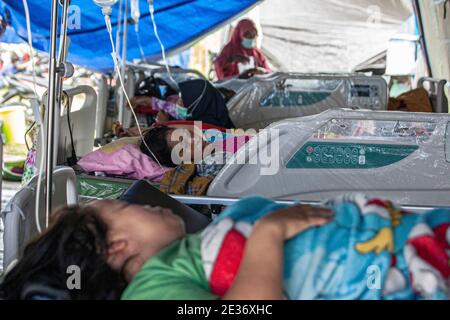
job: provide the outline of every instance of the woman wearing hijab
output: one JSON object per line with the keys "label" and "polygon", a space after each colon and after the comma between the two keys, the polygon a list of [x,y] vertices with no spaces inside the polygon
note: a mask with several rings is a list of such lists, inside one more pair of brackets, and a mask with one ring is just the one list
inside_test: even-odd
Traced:
{"label": "woman wearing hijab", "polygon": [[230,119],[228,109],[224,99],[219,90],[212,86],[210,82],[205,80],[193,80],[180,83],[179,86],[181,94],[181,98],[183,105],[187,112],[186,120],[201,121],[213,125],[229,129],[234,128],[234,125]]}
{"label": "woman wearing hijab", "polygon": [[144,96],[136,97],[132,100],[132,104],[137,113],[150,113],[157,114],[156,121],[160,123],[175,119],[176,120],[182,120],[201,121],[205,123],[223,128],[230,129],[234,128],[234,124],[231,121],[225,101],[220,91],[213,86],[209,81],[198,79],[183,82],[179,84],[180,95],[166,101],[153,97]]}
{"label": "woman wearing hijab", "polygon": [[267,73],[272,72],[262,51],[256,47],[256,40],[258,36],[258,32],[255,24],[252,20],[246,19],[242,19],[237,25],[234,31],[230,42],[225,46],[220,54],[216,59],[214,63],[217,76],[219,80],[220,80],[244,74],[251,76],[255,74]]}

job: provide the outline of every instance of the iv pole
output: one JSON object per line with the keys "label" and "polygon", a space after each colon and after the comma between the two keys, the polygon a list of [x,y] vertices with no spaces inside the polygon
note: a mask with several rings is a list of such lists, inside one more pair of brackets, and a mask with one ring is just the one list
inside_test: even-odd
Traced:
{"label": "iv pole", "polygon": [[[73,67],[65,63],[66,54],[67,20],[68,8],[70,4],[70,0],[52,0],[52,7],[50,49],[49,55],[50,59],[49,66],[49,81],[47,102],[46,121],[47,128],[46,132],[47,136],[46,151],[46,164],[45,168],[46,184],[46,200],[45,204],[46,220],[46,228],[48,225],[48,221],[52,210],[53,176],[53,171],[55,160],[55,140],[56,115],[59,115],[61,94],[63,77],[73,75]],[[60,45],[61,49],[59,58],[57,58],[58,18],[58,5],[63,5],[63,18],[62,16],[63,33]]]}
{"label": "iv pole", "polygon": [[[127,53],[128,28],[128,18],[129,4],[129,0],[124,0],[125,2],[125,7],[123,27],[124,28],[123,33],[122,57],[122,65],[120,71],[123,80],[125,78],[126,69]],[[124,104],[124,95],[123,91],[120,91],[119,102],[119,113],[118,118],[120,123],[123,124],[124,122],[124,109],[126,108]]]}
{"label": "iv pole", "polygon": [[52,208],[52,189],[53,181],[54,149],[53,143],[54,145],[55,110],[57,102],[56,99],[57,74],[56,67],[57,69],[56,52],[57,40],[58,18],[58,0],[52,0],[51,34],[50,47],[49,83],[48,92],[48,96],[46,118],[47,129],[46,160],[45,172],[46,174],[46,200],[45,204],[46,212],[46,222],[50,215]]}

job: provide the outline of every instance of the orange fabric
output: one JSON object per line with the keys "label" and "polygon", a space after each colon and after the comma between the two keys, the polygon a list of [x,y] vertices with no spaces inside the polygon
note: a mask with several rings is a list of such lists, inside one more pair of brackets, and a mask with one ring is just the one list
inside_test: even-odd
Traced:
{"label": "orange fabric", "polygon": [[388,108],[389,111],[399,111],[418,112],[422,112],[433,113],[433,108],[429,98],[428,93],[425,89],[421,88],[416,89],[403,94],[396,98],[390,98]]}

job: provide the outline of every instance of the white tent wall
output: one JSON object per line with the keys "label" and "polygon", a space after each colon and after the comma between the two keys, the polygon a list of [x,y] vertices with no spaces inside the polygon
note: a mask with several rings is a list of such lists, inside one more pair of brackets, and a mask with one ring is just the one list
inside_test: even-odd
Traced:
{"label": "white tent wall", "polygon": [[[419,2],[425,35],[433,77],[450,81],[450,5],[447,3],[447,18],[444,19],[444,0],[420,0]],[[450,84],[447,85],[447,94],[450,98]]]}
{"label": "white tent wall", "polygon": [[410,0],[322,0],[318,1],[302,0],[266,0],[260,7],[260,15],[262,27],[264,32],[263,49],[275,65],[282,71],[315,72],[349,72],[358,64],[387,49],[388,43],[391,37],[400,32],[400,27],[413,12]]}

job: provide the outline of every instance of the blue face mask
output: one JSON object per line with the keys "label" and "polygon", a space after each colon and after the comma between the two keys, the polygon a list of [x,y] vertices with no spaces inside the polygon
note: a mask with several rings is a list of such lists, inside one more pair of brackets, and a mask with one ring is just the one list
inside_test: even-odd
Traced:
{"label": "blue face mask", "polygon": [[175,111],[177,115],[178,119],[183,120],[187,119],[189,115],[188,113],[188,109],[184,107],[177,104],[176,107]]}
{"label": "blue face mask", "polygon": [[254,48],[256,45],[256,39],[243,38],[242,42],[241,43],[244,48],[249,49]]}

